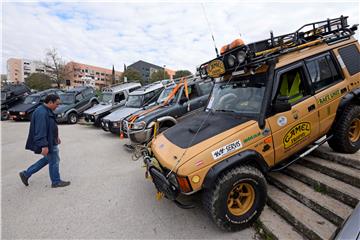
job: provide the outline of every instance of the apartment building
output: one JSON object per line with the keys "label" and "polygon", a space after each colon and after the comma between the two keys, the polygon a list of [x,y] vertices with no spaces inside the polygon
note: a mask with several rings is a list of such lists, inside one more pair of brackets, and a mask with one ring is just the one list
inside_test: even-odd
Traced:
{"label": "apartment building", "polygon": [[165,70],[168,74],[170,77],[171,80],[172,78],[175,73],[176,72],[167,68],[161,67],[151,63],[146,62],[142,60],[140,60],[128,66],[128,68],[132,68],[136,70],[140,73],[142,77],[145,82],[148,82],[152,73],[157,71],[160,70]]}
{"label": "apartment building", "polygon": [[14,83],[20,83],[24,82],[26,78],[30,76],[33,73],[41,73],[52,74],[52,68],[48,66],[46,66],[43,62],[35,60],[25,59],[13,58],[11,58],[7,60],[7,82]]}
{"label": "apartment building", "polygon": [[[65,67],[66,77],[66,81],[65,85],[69,87],[74,87],[78,86],[89,85],[97,89],[100,89],[104,87],[112,84],[112,69],[108,69],[71,61],[71,62],[67,63]],[[120,82],[121,77],[123,73],[119,71],[115,71],[115,83]]]}

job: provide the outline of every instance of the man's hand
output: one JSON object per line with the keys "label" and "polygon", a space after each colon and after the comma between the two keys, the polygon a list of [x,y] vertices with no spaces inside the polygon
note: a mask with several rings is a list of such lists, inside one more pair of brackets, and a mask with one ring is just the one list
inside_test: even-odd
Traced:
{"label": "man's hand", "polygon": [[57,144],[61,144],[61,140],[58,136],[57,140]]}
{"label": "man's hand", "polygon": [[49,151],[48,147],[43,147],[41,153],[43,156],[47,156]]}

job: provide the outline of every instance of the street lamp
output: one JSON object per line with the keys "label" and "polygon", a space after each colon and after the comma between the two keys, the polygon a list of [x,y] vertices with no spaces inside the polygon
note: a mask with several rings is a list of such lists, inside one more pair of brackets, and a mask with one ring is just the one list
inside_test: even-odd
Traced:
{"label": "street lamp", "polygon": [[165,71],[166,65],[163,65],[163,69],[164,67],[163,72],[163,80],[165,80]]}

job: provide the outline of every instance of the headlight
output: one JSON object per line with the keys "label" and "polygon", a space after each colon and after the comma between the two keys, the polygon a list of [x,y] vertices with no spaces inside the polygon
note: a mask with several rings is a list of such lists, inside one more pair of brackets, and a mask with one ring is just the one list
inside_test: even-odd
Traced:
{"label": "headlight", "polygon": [[227,63],[229,67],[234,67],[235,65],[236,57],[235,56],[230,54],[230,55],[227,56]]}
{"label": "headlight", "polygon": [[25,112],[19,112],[20,115],[25,115],[27,113]]}
{"label": "headlight", "polygon": [[57,115],[57,117],[62,118],[65,114],[66,113],[61,113]]}
{"label": "headlight", "polygon": [[244,62],[246,58],[246,52],[242,51],[239,51],[236,55],[237,60],[239,63],[240,64]]}
{"label": "headlight", "polygon": [[134,130],[141,130],[145,128],[146,123],[143,121],[140,122],[132,123],[130,126],[131,129]]}
{"label": "headlight", "polygon": [[116,121],[118,122],[113,122],[113,126],[116,127],[121,127],[121,121]]}

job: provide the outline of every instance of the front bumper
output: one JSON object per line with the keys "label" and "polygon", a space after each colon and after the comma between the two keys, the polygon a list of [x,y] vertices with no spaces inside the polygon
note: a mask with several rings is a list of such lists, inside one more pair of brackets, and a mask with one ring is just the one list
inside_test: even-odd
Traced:
{"label": "front bumper", "polygon": [[152,136],[152,129],[142,129],[144,130],[134,131],[128,130],[127,134],[131,142],[138,144],[143,144],[149,142]]}
{"label": "front bumper", "polygon": [[31,120],[30,117],[30,113],[29,115],[26,111],[25,114],[20,114],[20,112],[18,112],[10,111],[9,114],[11,119],[16,120]]}
{"label": "front bumper", "polygon": [[58,123],[62,123],[67,122],[67,118],[66,114],[61,115],[63,114],[57,114],[56,117],[56,122]]}
{"label": "front bumper", "polygon": [[104,120],[102,121],[101,122],[101,126],[104,131],[109,131],[115,134],[120,134],[120,126],[114,126],[114,123],[108,120]]}
{"label": "front bumper", "polygon": [[157,160],[153,157],[148,156],[147,154],[143,153],[143,159],[147,170],[146,174],[148,178],[149,174],[156,188],[159,192],[163,193],[165,197],[171,200],[175,201],[178,196],[180,192],[179,188],[176,183],[175,183],[168,178],[167,179],[166,174],[159,164]]}
{"label": "front bumper", "polygon": [[95,123],[98,117],[98,116],[93,115],[89,114],[84,114],[84,119],[86,122],[90,122]]}

